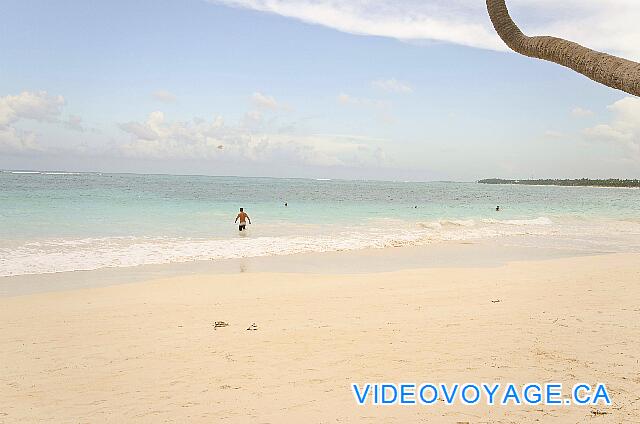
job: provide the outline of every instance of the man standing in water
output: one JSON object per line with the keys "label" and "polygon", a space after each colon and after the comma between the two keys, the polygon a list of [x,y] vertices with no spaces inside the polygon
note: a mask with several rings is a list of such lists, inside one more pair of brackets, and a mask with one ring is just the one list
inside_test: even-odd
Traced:
{"label": "man standing in water", "polygon": [[243,208],[240,208],[240,211],[235,220],[236,224],[239,220],[240,221],[239,226],[239,231],[242,231],[246,229],[246,222],[248,221],[249,224],[251,224],[251,221],[249,216],[244,212]]}

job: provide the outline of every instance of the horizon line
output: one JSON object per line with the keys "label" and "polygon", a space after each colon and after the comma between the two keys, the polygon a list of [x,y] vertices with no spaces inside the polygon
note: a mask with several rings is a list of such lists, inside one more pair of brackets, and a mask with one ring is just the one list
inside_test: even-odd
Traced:
{"label": "horizon line", "polygon": [[189,176],[194,177],[234,178],[256,178],[279,179],[285,180],[292,179],[318,181],[365,181],[388,182],[419,183],[476,183],[480,180],[465,181],[459,180],[430,180],[376,179],[370,179],[362,178],[358,179],[317,177],[282,177],[258,175],[247,176],[237,175],[192,174],[172,173],[142,172],[121,172],[99,171],[83,171],[60,169],[0,169],[0,173],[36,173],[40,174],[45,173],[91,174],[128,175],[170,176],[183,177]]}

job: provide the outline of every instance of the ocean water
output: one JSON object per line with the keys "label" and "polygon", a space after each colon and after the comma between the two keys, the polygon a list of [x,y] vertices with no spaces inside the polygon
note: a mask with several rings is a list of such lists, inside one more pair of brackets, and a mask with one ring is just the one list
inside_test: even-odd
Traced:
{"label": "ocean water", "polygon": [[[425,245],[450,241],[478,241],[490,239],[513,245],[576,249],[592,252],[640,252],[640,190],[574,187],[486,185],[474,183],[431,182],[427,183],[191,176],[1,171],[0,179],[0,277],[116,267],[314,252]],[[253,221],[246,232],[239,233],[234,222],[239,207],[244,207]]]}

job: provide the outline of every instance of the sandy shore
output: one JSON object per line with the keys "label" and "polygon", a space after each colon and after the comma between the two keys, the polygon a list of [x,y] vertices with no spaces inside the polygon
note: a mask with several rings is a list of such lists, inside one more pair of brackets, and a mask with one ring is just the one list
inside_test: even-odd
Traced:
{"label": "sandy shore", "polygon": [[[324,275],[261,273],[189,276],[130,284],[0,298],[0,422],[68,422],[79,423],[120,422],[348,423],[467,422],[594,422],[601,423],[640,422],[640,255],[608,255],[513,263],[491,268],[442,268],[353,275],[340,274]],[[522,382],[607,383],[613,406],[529,407],[446,406],[442,401],[434,406],[359,407],[350,391],[351,382],[512,382]],[[229,327],[214,329],[214,321],[228,321]],[[253,322],[259,330],[246,331]]]}

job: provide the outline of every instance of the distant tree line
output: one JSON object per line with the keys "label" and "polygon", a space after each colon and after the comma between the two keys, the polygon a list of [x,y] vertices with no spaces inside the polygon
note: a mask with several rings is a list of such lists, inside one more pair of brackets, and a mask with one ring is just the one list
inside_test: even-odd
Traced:
{"label": "distant tree line", "polygon": [[584,178],[580,179],[536,179],[520,180],[498,179],[493,179],[487,179],[479,180],[478,183],[487,184],[505,184],[528,185],[543,185],[566,186],[580,186],[603,187],[636,187],[640,188],[640,179],[588,179]]}

